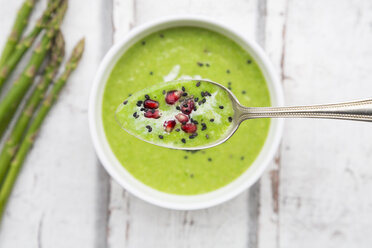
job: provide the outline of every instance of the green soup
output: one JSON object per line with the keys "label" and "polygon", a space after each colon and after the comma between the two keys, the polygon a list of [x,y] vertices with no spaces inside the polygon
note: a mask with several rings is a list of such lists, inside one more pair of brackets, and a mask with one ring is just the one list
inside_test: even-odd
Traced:
{"label": "green soup", "polygon": [[120,126],[128,132],[142,139],[151,143],[176,148],[196,148],[213,144],[225,138],[232,128],[232,123],[234,112],[229,94],[222,88],[214,84],[205,81],[185,80],[179,80],[155,85],[135,93],[120,104],[116,112],[116,118]]}
{"label": "green soup", "polygon": [[[102,116],[105,134],[113,152],[122,165],[136,178],[152,188],[169,193],[185,195],[199,194],[209,192],[224,186],[240,176],[254,161],[264,144],[270,125],[270,119],[260,119],[245,121],[228,141],[221,145],[205,150],[190,152],[159,147],[145,142],[129,134],[122,129],[115,118],[115,112],[120,104],[127,98],[134,93],[152,86],[160,82],[178,79],[208,79],[222,84],[230,89],[244,106],[270,106],[270,97],[265,80],[258,66],[249,54],[233,41],[226,37],[214,32],[204,29],[192,27],[180,27],[164,30],[151,34],[128,49],[115,65],[107,82],[103,98],[102,111]],[[210,123],[203,120],[208,125],[207,131]],[[202,135],[200,129],[197,135]]]}

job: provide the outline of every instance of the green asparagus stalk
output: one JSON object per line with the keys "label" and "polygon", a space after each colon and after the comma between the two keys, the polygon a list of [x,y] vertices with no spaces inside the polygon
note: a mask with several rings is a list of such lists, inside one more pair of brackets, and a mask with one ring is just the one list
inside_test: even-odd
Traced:
{"label": "green asparagus stalk", "polygon": [[45,70],[44,75],[35,88],[33,92],[22,111],[20,116],[16,122],[1,152],[0,157],[0,186],[3,181],[12,159],[15,153],[31,119],[33,114],[43,98],[46,91],[49,85],[55,76],[62,61],[64,56],[64,41],[62,33],[58,32],[54,41],[52,49],[50,58]]}
{"label": "green asparagus stalk", "polygon": [[59,94],[73,70],[76,68],[84,50],[84,39],[82,39],[75,47],[69,60],[66,65],[65,70],[61,76],[56,82],[52,88],[50,93],[45,97],[43,102],[30,125],[21,144],[19,149],[11,163],[10,167],[4,182],[0,190],[0,219],[2,215],[5,207],[5,206],[17,177],[28,152],[32,146],[34,142],[38,132],[45,118]]}
{"label": "green asparagus stalk", "polygon": [[12,53],[15,47],[27,25],[28,20],[31,13],[35,5],[35,0],[25,0],[20,9],[19,9],[15,20],[10,34],[4,47],[0,59],[0,67],[4,64],[6,60]]}
{"label": "green asparagus stalk", "polygon": [[14,47],[12,53],[6,59],[3,64],[0,64],[0,89],[13,71],[25,53],[32,45],[35,40],[44,27],[46,27],[51,16],[61,3],[61,9],[63,7],[63,3],[59,0],[49,0],[49,3],[42,15],[38,20],[33,30]]}
{"label": "green asparagus stalk", "polygon": [[45,57],[47,53],[51,47],[52,40],[58,30],[61,23],[67,7],[67,2],[65,2],[63,10],[61,8],[55,17],[54,17],[52,25],[48,29],[42,39],[40,43],[35,49],[25,69],[19,78],[18,78],[2,101],[0,103],[0,138],[6,129],[21,101],[24,96],[31,85],[35,76]]}

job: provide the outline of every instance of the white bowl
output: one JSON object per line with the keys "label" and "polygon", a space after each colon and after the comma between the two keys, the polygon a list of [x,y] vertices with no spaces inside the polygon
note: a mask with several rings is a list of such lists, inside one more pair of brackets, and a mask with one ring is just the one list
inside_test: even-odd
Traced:
{"label": "white bowl", "polygon": [[279,119],[272,119],[268,136],[262,149],[259,155],[250,167],[240,176],[234,181],[223,187],[208,193],[196,195],[178,195],[161,192],[146,185],[132,176],[121,164],[111,150],[104,131],[102,119],[102,102],[105,85],[110,73],[120,57],[134,44],[148,35],[159,30],[179,26],[194,26],[208,29],[224,35],[237,43],[250,54],[259,65],[266,80],[269,89],[271,100],[273,106],[281,106],[283,103],[283,96],[280,82],[271,64],[262,49],[254,42],[241,35],[233,29],[215,21],[202,17],[170,17],[148,23],[134,29],[113,46],[106,55],[100,65],[94,82],[90,97],[89,108],[89,120],[90,130],[94,146],[100,160],[107,171],[120,185],[134,195],[146,201],[159,206],[167,208],[183,210],[190,210],[206,208],[222,203],[236,196],[245,190],[257,181],[262,174],[269,163],[273,158],[279,144],[282,132],[283,121]]}

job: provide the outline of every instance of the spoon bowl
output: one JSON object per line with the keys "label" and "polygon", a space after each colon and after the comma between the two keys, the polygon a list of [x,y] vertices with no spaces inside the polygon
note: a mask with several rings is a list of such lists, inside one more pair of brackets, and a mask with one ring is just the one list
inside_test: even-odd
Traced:
{"label": "spoon bowl", "polygon": [[[240,115],[240,104],[238,100],[235,96],[229,89],[218,83],[208,80],[175,80],[155,85],[153,88],[166,85],[178,85],[186,82],[196,84],[208,84],[216,86],[228,95],[229,100],[231,103],[233,112],[232,116],[232,120],[230,125],[226,132],[213,142],[208,142],[204,144],[195,146],[191,145],[187,143],[181,146],[176,146],[168,143],[160,142],[155,142],[152,140],[147,139],[137,134],[133,129],[128,127],[124,118],[130,119],[132,116],[124,115],[123,117],[122,112],[127,102],[130,101],[131,96],[123,101],[117,108],[115,113],[115,117],[116,121],[121,127],[124,130],[137,138],[149,143],[160,146],[173,149],[188,150],[198,150],[210,148],[223,143],[231,137],[238,128],[240,123],[237,121]],[[150,94],[151,88],[136,93],[132,96],[139,95],[143,95]],[[193,113],[188,116],[192,120]],[[147,120],[141,116],[140,116],[143,120]],[[191,97],[195,100],[196,96]],[[160,121],[164,121],[162,118]],[[197,105],[197,102],[194,103]],[[166,135],[166,132],[163,133]],[[159,103],[162,104],[162,102]],[[143,107],[143,105],[140,106]]]}

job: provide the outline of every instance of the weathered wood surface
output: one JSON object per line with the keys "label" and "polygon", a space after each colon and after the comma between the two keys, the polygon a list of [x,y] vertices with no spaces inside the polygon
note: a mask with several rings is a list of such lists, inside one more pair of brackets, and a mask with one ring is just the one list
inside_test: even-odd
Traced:
{"label": "weathered wood surface", "polygon": [[[128,247],[246,247],[270,248],[277,247],[370,247],[372,239],[372,200],[369,196],[372,191],[372,129],[369,123],[316,120],[287,120],[282,143],[277,156],[260,181],[249,190],[229,202],[209,209],[197,211],[172,211],[150,205],[130,195],[109,178],[100,166],[90,142],[87,125],[87,101],[94,73],[103,55],[112,44],[138,25],[166,15],[196,14],[216,18],[258,42],[266,51],[282,79],[287,104],[308,104],[332,102],[372,97],[372,2],[368,0],[316,0],[312,1],[268,0],[205,1],[145,0],[81,0],[71,2],[63,27],[69,50],[83,34],[87,39],[87,51],[79,69],[74,75],[47,120],[18,180],[0,230],[0,247],[100,247],[105,248]],[[4,44],[5,38],[21,0],[8,1],[0,0],[0,45]]]}

